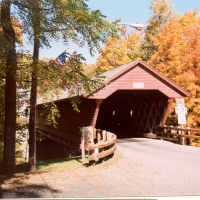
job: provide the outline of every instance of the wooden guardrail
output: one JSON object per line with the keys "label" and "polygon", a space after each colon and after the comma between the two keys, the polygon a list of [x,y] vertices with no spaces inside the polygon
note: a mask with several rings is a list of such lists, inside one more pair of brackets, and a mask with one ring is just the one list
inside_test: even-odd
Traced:
{"label": "wooden guardrail", "polygon": [[65,132],[50,128],[43,126],[39,126],[36,128],[36,132],[47,137],[56,141],[63,144],[69,148],[70,149],[78,150],[79,149],[80,137],[78,139],[78,136],[75,137],[74,134],[67,133]]}
{"label": "wooden guardrail", "polygon": [[[104,130],[96,129],[91,126],[87,127],[82,127],[80,128],[81,132],[81,135],[77,134],[72,134],[61,131],[43,126],[38,126],[36,129],[37,133],[38,133],[65,145],[66,146],[71,150],[82,150],[82,162],[84,165],[85,161],[85,151],[87,151],[89,156],[88,155],[89,161],[97,161],[106,157],[112,154],[113,154],[117,147],[116,146],[116,139],[117,139],[116,135],[110,132],[108,132]],[[81,140],[81,146],[80,143],[80,138]]]}
{"label": "wooden guardrail", "polygon": [[177,127],[169,126],[160,126],[159,125],[158,130],[155,131],[156,137],[156,139],[162,139],[175,142],[184,145],[191,145],[191,139],[195,139],[200,140],[200,136],[196,136],[191,134],[192,132],[199,133],[200,133],[200,129],[192,129],[188,127],[186,128]]}
{"label": "wooden guardrail", "polygon": [[100,159],[102,159],[114,153],[117,148],[116,143],[116,139],[117,139],[116,135],[110,132],[105,131],[107,130],[96,129],[90,126],[91,127],[81,127],[80,129],[82,136],[82,141],[81,145],[82,153],[82,163],[85,164],[85,150],[89,151],[88,152],[88,155],[89,161],[97,161]]}

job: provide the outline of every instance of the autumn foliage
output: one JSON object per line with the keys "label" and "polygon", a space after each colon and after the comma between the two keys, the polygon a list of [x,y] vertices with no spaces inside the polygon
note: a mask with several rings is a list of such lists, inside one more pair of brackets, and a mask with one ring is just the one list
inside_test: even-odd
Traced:
{"label": "autumn foliage", "polygon": [[110,37],[106,43],[104,48],[102,48],[102,54],[99,56],[96,68],[96,71],[101,72],[102,72],[115,68],[131,61],[134,60],[140,59],[142,57],[140,49],[142,44],[141,42],[142,38],[141,34],[140,34],[136,32],[133,33],[127,37]]}
{"label": "autumn foliage", "polygon": [[168,23],[163,29],[156,37],[152,36],[151,39],[156,47],[156,51],[154,51],[153,55],[148,63],[159,71],[166,76],[178,84],[189,92],[190,92],[190,96],[185,99],[186,103],[186,107],[188,108],[187,125],[193,127],[200,127],[200,114],[198,111],[200,108],[200,17],[195,10],[194,12],[186,12],[183,16],[178,16],[175,18],[171,18]]}
{"label": "autumn foliage", "polygon": [[[22,25],[17,18],[13,17],[11,17],[11,21],[14,29],[15,30],[16,38],[16,42],[20,44],[21,45],[23,45],[23,40],[22,33],[23,35]],[[2,28],[0,25],[0,38],[1,44],[0,46],[2,46],[4,42],[5,39],[3,35]]]}
{"label": "autumn foliage", "polygon": [[[174,13],[171,6],[167,0],[153,0],[150,8],[154,13],[151,18],[149,18],[147,27],[143,34],[143,35],[133,32],[129,37],[113,38],[109,39],[102,50],[102,54],[100,55],[95,69],[103,72],[137,59],[142,59],[146,61],[153,67],[167,77],[172,80],[190,93],[189,97],[185,98],[185,104],[187,108],[187,122],[186,126],[194,127],[196,128],[200,127],[200,48],[200,17],[197,10],[187,12],[182,15]],[[166,123],[173,125],[177,124],[177,116],[174,111],[175,103],[175,99],[171,110],[171,114]]]}

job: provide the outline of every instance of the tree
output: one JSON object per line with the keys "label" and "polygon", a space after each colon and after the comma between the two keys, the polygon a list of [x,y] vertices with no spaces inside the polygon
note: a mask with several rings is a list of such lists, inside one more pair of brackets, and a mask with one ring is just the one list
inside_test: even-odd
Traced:
{"label": "tree", "polygon": [[190,96],[186,98],[186,105],[188,109],[187,124],[189,126],[196,127],[200,127],[200,116],[198,111],[200,108],[200,103],[199,99],[200,95],[200,31],[200,17],[197,13],[197,11],[191,12],[186,13],[182,16],[170,19],[167,25],[163,29],[162,31],[157,34],[157,36],[151,37],[151,40],[156,47],[157,45],[157,49],[152,56],[149,62],[149,64],[155,67],[159,71],[167,77],[171,79],[185,89],[190,92]]}
{"label": "tree", "polygon": [[167,25],[169,19],[175,15],[175,14],[172,9],[172,5],[170,4],[168,0],[152,0],[151,4],[149,8],[152,10],[153,14],[148,20],[148,24],[145,30],[145,36],[143,45],[142,49],[143,53],[143,60],[148,61],[151,57],[153,53],[157,48],[153,43],[151,40],[151,36],[156,36],[158,32],[162,31],[163,27]]}
{"label": "tree", "polygon": [[102,52],[98,59],[95,70],[99,72],[103,72],[117,67],[132,61],[134,60],[141,59],[142,55],[141,49],[142,41],[142,36],[139,32],[135,32],[126,37],[127,36],[121,37],[110,37],[106,43],[104,48],[102,48]]}
{"label": "tree", "polygon": [[[111,38],[106,42],[105,46],[102,50],[102,52],[98,59],[96,67],[96,71],[102,71],[100,72],[106,71],[119,66],[123,64],[127,63],[133,60],[140,59],[147,61],[150,59],[153,53],[157,48],[151,40],[151,36],[156,36],[158,32],[160,32],[167,23],[169,19],[175,15],[172,9],[172,5],[170,4],[168,0],[152,0],[150,8],[153,12],[152,17],[148,19],[148,24],[145,30],[144,35],[139,34],[136,32],[124,37],[122,30],[122,36],[120,39],[119,37]],[[126,34],[126,28],[125,31]]]}
{"label": "tree", "polygon": [[2,0],[1,7],[1,24],[3,31],[4,36],[6,39],[8,44],[6,50],[6,54],[5,75],[6,75],[5,80],[5,117],[4,138],[4,142],[3,161],[2,170],[4,174],[10,174],[14,173],[15,169],[15,143],[16,121],[16,82],[15,78],[16,76],[17,62],[15,48],[15,31],[13,27],[10,15],[11,4],[11,0]]}
{"label": "tree", "polygon": [[[95,51],[95,49],[100,50],[99,42],[105,42],[110,35],[116,34],[118,30],[117,21],[113,23],[109,23],[101,13],[99,10],[94,11],[90,11],[87,5],[81,0],[76,1],[72,0],[60,0],[55,2],[50,0],[46,1],[39,0],[31,1],[24,1],[26,0],[17,1],[13,0],[14,4],[18,7],[18,15],[21,18],[24,30],[28,35],[31,42],[34,44],[32,81],[30,105],[30,125],[29,129],[30,139],[30,170],[33,171],[35,170],[35,154],[34,156],[35,148],[35,108],[36,104],[37,84],[37,80],[38,66],[42,67],[38,61],[39,55],[39,48],[46,46],[50,48],[50,42],[52,38],[57,40],[62,37],[64,43],[67,43],[69,39],[76,43],[80,46],[83,46],[86,40],[90,52],[92,55]],[[86,77],[85,75],[81,77],[87,82],[95,83],[95,81]],[[92,88],[94,86],[85,84],[85,87],[87,90]],[[65,81],[69,79],[69,74],[65,72]]]}
{"label": "tree", "polygon": [[40,39],[40,35],[41,33],[40,28],[40,24],[41,16],[40,15],[41,5],[39,1],[31,2],[33,10],[32,16],[31,20],[33,25],[33,36],[34,40],[33,55],[33,60],[32,64],[33,68],[31,82],[30,104],[30,108],[29,127],[29,159],[30,171],[35,171],[36,169],[36,113],[37,93],[37,79],[38,63],[39,59]]}
{"label": "tree", "polygon": [[[0,153],[0,164],[2,164],[3,160],[3,151],[5,155],[6,154],[8,154],[5,152],[10,150],[8,149],[4,149],[3,142],[4,134],[7,133],[6,130],[8,127],[5,129],[5,90],[6,74],[7,68],[6,66],[7,54],[11,46],[10,42],[6,39],[3,28],[2,27],[2,23],[1,24],[0,22],[0,100],[1,98],[0,105],[0,144],[1,148]],[[11,19],[12,26],[15,32],[15,41],[20,45],[22,45],[23,42],[22,37],[22,31],[21,29],[22,27],[18,20],[12,16],[10,16],[10,21]],[[16,81],[18,75],[16,70],[16,76],[14,77]],[[3,22],[1,20],[1,16],[0,19],[1,22]],[[4,173],[8,173],[7,172],[4,172]],[[6,164],[5,164],[6,166],[8,165]],[[11,173],[12,172],[8,172],[9,173]]]}

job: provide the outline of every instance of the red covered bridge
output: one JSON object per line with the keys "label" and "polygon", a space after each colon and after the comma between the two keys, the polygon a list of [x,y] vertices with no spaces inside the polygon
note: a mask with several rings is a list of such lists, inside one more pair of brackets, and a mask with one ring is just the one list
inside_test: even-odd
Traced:
{"label": "red covered bridge", "polygon": [[[69,97],[67,91],[63,91],[63,96],[55,101],[55,102],[60,112],[61,116],[58,120],[57,130],[51,127],[38,126],[37,131],[53,139],[65,144],[70,148],[78,148],[80,143],[79,127],[92,126],[98,129],[109,131],[117,135],[118,138],[133,137],[137,137],[142,135],[142,133],[153,133],[158,125],[164,125],[167,117],[169,113],[170,107],[174,98],[182,98],[187,96],[190,94],[143,61],[134,61],[104,73],[108,85],[100,89],[93,94],[84,94],[80,97],[82,101],[79,107],[80,113],[73,110],[69,101]],[[37,121],[41,120],[43,116],[39,115],[42,111],[42,103],[38,103],[37,110]]]}

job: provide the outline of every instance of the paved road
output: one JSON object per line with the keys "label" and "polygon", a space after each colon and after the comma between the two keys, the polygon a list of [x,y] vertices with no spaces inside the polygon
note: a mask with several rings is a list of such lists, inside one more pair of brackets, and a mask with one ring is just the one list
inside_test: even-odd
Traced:
{"label": "paved road", "polygon": [[157,196],[197,195],[200,195],[200,148],[189,146],[185,146],[172,143],[166,141],[149,139],[145,138],[135,138],[133,139],[126,139],[118,140],[118,150],[133,166],[136,165],[133,169],[130,169],[135,175],[133,179],[137,182],[137,185],[140,185],[145,191],[144,195]]}
{"label": "paved road", "polygon": [[[1,186],[5,189],[1,196],[2,198],[21,197],[55,198],[101,197],[152,197],[175,196],[195,196],[200,195],[200,148],[188,146],[183,146],[164,141],[160,141],[146,138],[135,138],[131,139],[118,139],[118,146],[116,154],[119,158],[112,162],[111,160],[100,165],[94,166],[88,168],[84,167],[77,169],[60,171],[59,173],[47,172],[40,172],[33,174],[17,175],[9,184],[13,185],[14,189],[12,192],[6,191],[7,184],[6,182]],[[31,179],[34,178],[35,182]]]}

